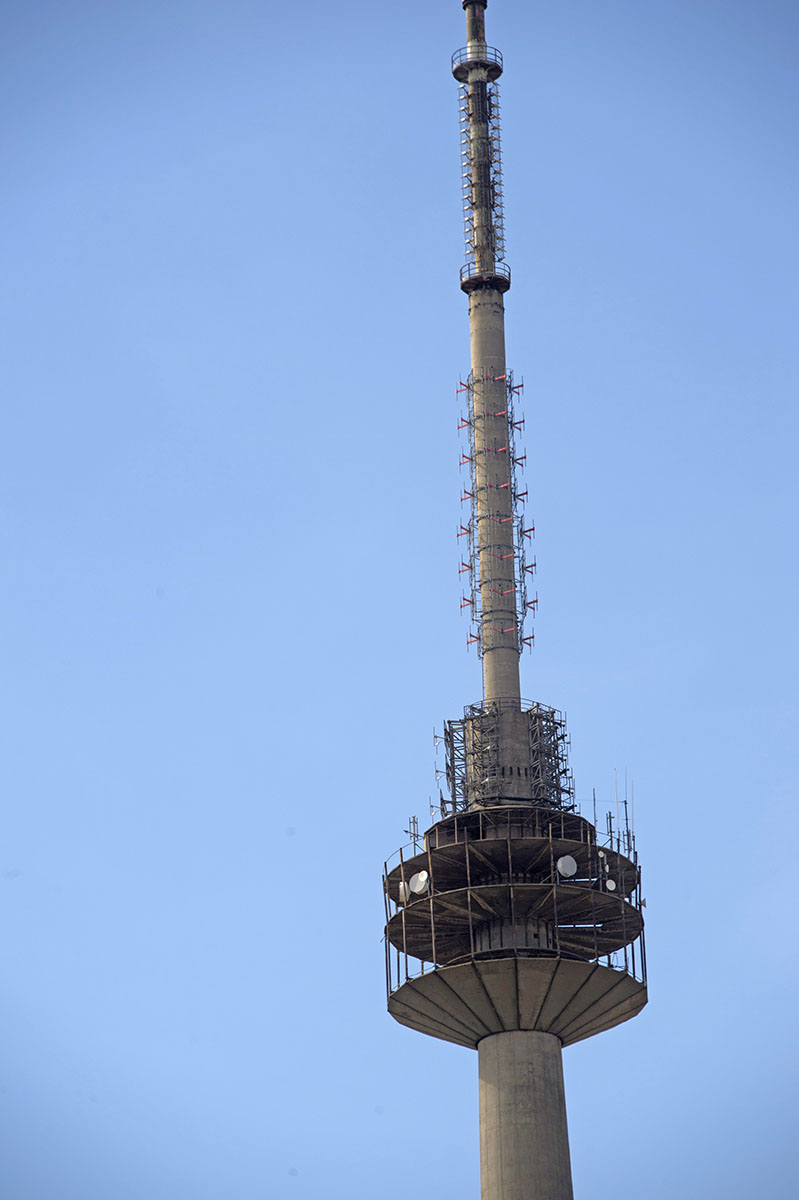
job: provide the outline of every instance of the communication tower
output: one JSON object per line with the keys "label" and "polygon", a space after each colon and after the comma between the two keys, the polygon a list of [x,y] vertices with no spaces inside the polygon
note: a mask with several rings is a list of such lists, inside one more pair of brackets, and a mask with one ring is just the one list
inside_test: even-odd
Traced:
{"label": "communication tower", "polygon": [[471,369],[459,388],[462,412],[465,517],[460,525],[462,601],[471,618],[470,640],[482,659],[483,699],[443,726],[448,798],[441,797],[440,818],[423,835],[411,824],[412,843],[392,857],[384,868],[388,1009],[397,1021],[421,1032],[478,1050],[482,1200],[570,1200],[572,1194],[561,1049],[636,1016],[647,1000],[640,871],[630,822],[609,817],[605,834],[579,812],[568,762],[564,715],[549,706],[521,699],[519,656],[533,644],[529,624],[538,602],[531,589],[536,564],[531,552],[534,531],[523,483],[521,388],[505,362],[504,298],[512,279],[505,257],[499,89],[503,56],[485,42],[485,0],[464,0],[468,44],[453,55],[452,70],[459,87],[466,260],[459,277],[469,302]]}

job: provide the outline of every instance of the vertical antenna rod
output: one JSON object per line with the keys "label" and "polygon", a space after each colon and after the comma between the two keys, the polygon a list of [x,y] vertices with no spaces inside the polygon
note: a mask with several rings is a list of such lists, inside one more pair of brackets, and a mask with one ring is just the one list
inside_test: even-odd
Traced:
{"label": "vertical antenna rod", "polygon": [[467,45],[453,56],[452,71],[461,86],[461,119],[467,261],[461,271],[461,287],[469,296],[471,371],[468,383],[469,410],[472,515],[469,530],[472,567],[472,614],[483,665],[484,701],[503,701],[517,707],[520,703],[519,661],[525,612],[524,567],[520,554],[525,531],[519,517],[511,418],[513,396],[512,381],[506,368],[503,295],[510,286],[510,271],[504,261],[504,246],[498,92],[496,81],[502,72],[502,56],[485,42],[485,0],[463,0],[467,26]]}

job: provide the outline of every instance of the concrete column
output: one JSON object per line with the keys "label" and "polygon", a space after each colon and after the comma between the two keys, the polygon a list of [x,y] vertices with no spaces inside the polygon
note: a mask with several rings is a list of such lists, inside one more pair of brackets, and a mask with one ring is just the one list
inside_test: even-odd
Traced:
{"label": "concrete column", "polygon": [[[502,557],[514,549],[513,499],[508,488],[498,488],[508,477],[509,465],[506,456],[483,452],[485,447],[499,447],[509,444],[508,416],[489,416],[507,409],[504,377],[506,372],[503,298],[500,291],[482,287],[471,294],[469,305],[472,372],[476,383],[474,387],[476,476],[479,491],[476,503],[477,528],[477,549],[480,556],[484,695],[486,700],[520,698],[519,654],[516,631],[516,597],[507,585],[513,578],[515,560]],[[504,523],[498,524],[488,518],[490,512]],[[486,375],[499,378],[495,384],[484,379]]]}
{"label": "concrete column", "polygon": [[482,1040],[478,1045],[479,1065],[480,1124],[482,1200],[573,1200],[560,1040],[551,1034],[529,1031],[519,1031],[492,1035]]}

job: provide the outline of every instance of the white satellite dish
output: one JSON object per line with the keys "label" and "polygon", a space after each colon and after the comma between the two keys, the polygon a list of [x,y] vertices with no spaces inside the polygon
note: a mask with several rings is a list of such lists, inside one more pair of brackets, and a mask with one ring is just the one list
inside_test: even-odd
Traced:
{"label": "white satellite dish", "polygon": [[429,877],[428,872],[423,870],[413,875],[410,880],[409,885],[410,891],[415,895],[422,895],[428,890],[429,882]]}
{"label": "white satellite dish", "polygon": [[399,902],[403,904],[407,903],[410,898],[410,891],[408,885],[404,882],[400,882],[398,890]]}
{"label": "white satellite dish", "polygon": [[575,875],[578,869],[578,865],[575,859],[570,855],[564,855],[559,858],[556,864],[558,873],[564,877],[569,878]]}
{"label": "white satellite dish", "polygon": [[616,890],[616,882],[612,879],[608,878],[606,881],[606,887],[608,891],[613,892]]}
{"label": "white satellite dish", "polygon": [[605,856],[605,852],[602,850],[600,848],[597,852],[600,859],[603,859],[607,856]]}

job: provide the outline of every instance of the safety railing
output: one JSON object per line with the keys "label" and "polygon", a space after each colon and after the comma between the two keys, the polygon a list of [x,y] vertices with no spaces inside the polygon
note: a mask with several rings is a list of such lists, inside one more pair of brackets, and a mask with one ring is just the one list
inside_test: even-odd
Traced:
{"label": "safety railing", "polygon": [[495,261],[491,268],[490,272],[483,271],[475,262],[469,262],[463,265],[460,270],[460,279],[462,284],[472,279],[483,277],[504,279],[509,285],[511,280],[511,268],[504,262]]}
{"label": "safety railing", "polygon": [[452,56],[451,63],[453,71],[459,67],[474,66],[475,68],[483,66],[499,67],[500,72],[503,68],[503,58],[500,51],[483,43],[478,43],[458,49]]}

